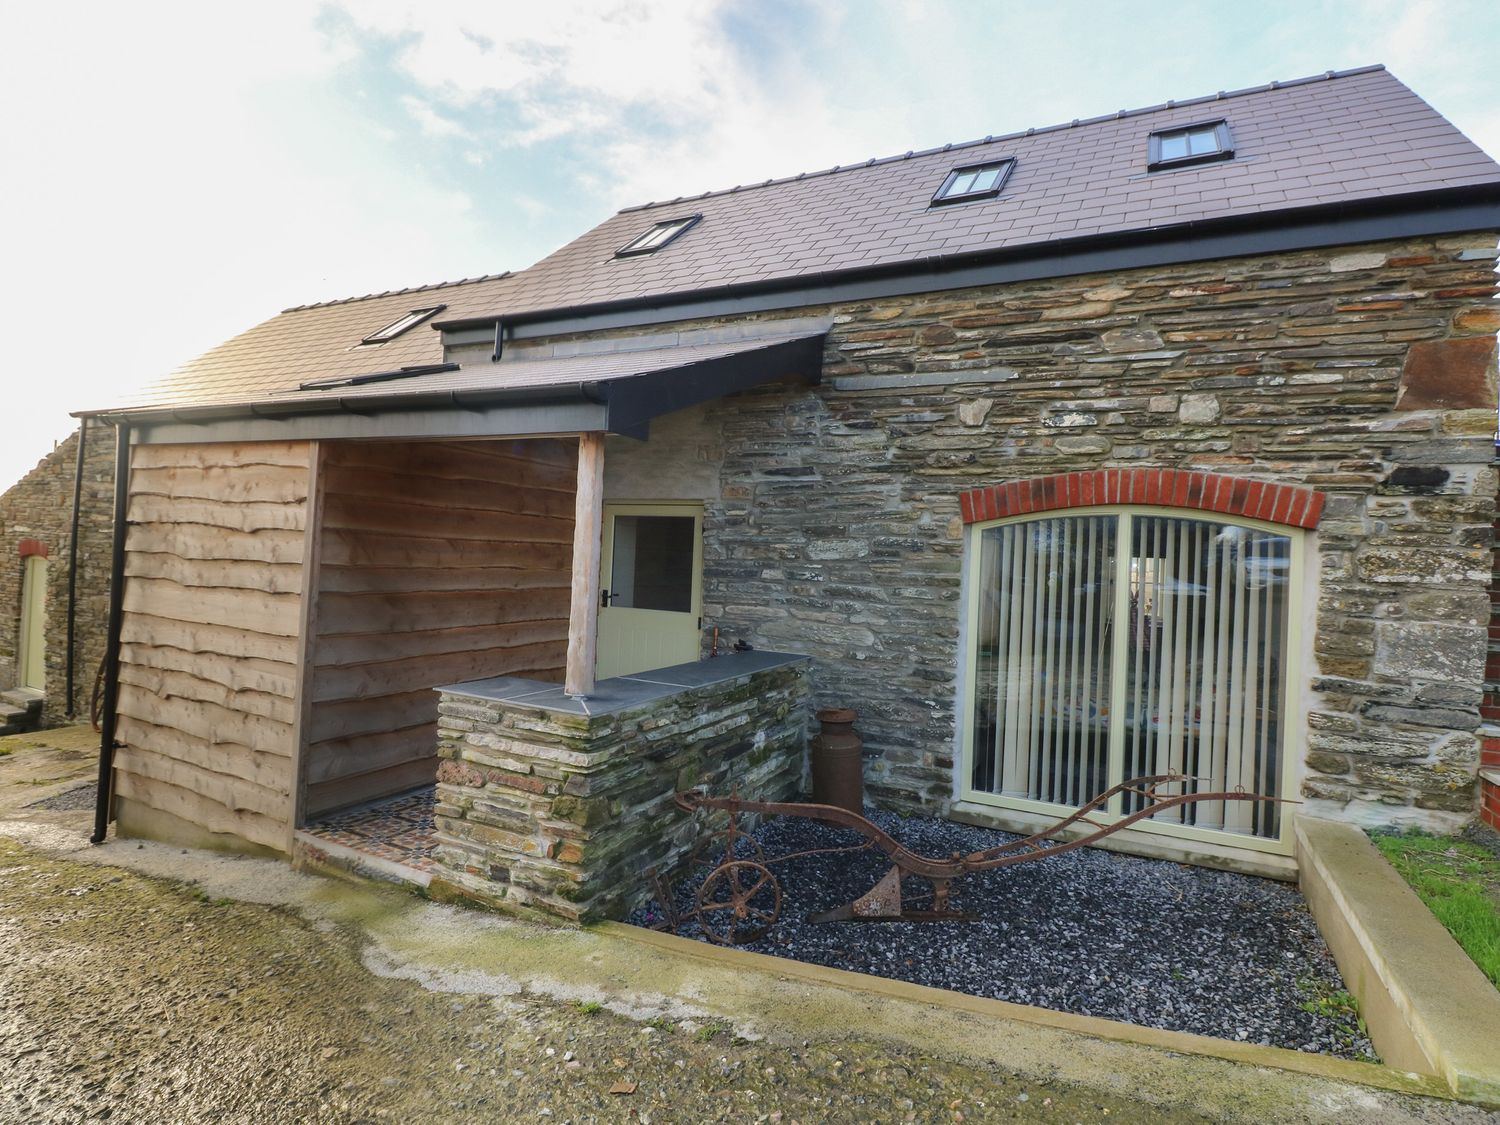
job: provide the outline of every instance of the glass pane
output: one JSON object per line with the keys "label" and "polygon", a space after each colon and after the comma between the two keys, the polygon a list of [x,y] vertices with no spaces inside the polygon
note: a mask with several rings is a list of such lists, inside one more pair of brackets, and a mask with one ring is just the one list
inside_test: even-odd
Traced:
{"label": "glass pane", "polygon": [[1189,154],[1187,138],[1182,134],[1160,136],[1160,159],[1164,161],[1182,158]]}
{"label": "glass pane", "polygon": [[974,178],[972,173],[964,173],[956,175],[944,197],[960,196],[967,193],[970,189]]}
{"label": "glass pane", "polygon": [[1188,147],[1191,155],[1202,155],[1214,153],[1220,151],[1215,128],[1195,130],[1188,134]]}
{"label": "glass pane", "polygon": [[615,516],[608,604],[613,607],[691,613],[695,522],[692,516],[622,516]]}
{"label": "glass pane", "polygon": [[[1128,561],[1129,609],[1124,712],[1126,777],[1177,773],[1194,779],[1170,792],[1242,791],[1272,795],[1280,792],[1282,691],[1290,567],[1289,537],[1217,522],[1156,516],[1136,517]],[[1268,837],[1279,834],[1278,806],[1261,802],[1217,801],[1191,804],[1157,814],[1155,819]],[[1142,798],[1126,796],[1125,812],[1141,808]]]}
{"label": "glass pane", "polygon": [[1116,518],[1088,516],[1047,519],[990,528],[982,533],[978,575],[979,603],[973,730],[972,786],[981,791],[1064,804],[1082,804],[1106,788],[1109,730],[1111,624],[1114,602]]}
{"label": "glass pane", "polygon": [[993,189],[999,175],[999,167],[991,167],[977,172],[971,191],[987,191]]}

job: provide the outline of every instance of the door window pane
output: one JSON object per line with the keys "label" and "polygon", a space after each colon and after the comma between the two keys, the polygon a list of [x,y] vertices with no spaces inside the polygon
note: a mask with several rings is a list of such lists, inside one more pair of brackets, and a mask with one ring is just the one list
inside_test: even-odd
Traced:
{"label": "door window pane", "polygon": [[1045,519],[990,528],[981,535],[979,631],[972,786],[1005,795],[1063,804],[1083,804],[1107,787],[1109,725],[1111,625],[1114,603],[1116,518],[1095,516]]}
{"label": "door window pane", "polygon": [[691,516],[638,516],[620,515],[614,519],[613,550],[608,604],[617,608],[633,608],[687,613],[692,611],[692,589],[696,520]]}
{"label": "door window pane", "polygon": [[[1286,536],[1223,523],[1143,515],[1134,520],[1129,566],[1130,641],[1126,655],[1126,776],[1173,773],[1198,779],[1186,785],[1187,792],[1242,790],[1274,796],[1280,789],[1281,690],[1290,563],[1290,540]],[[1194,803],[1158,814],[1156,819],[1264,836],[1278,835],[1277,805],[1257,802],[1220,801]],[[1126,812],[1142,807],[1142,798],[1126,797]]]}

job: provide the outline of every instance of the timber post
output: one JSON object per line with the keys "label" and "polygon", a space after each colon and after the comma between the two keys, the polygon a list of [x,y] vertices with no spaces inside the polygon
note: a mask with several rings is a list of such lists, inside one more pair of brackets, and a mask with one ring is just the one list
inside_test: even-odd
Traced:
{"label": "timber post", "polygon": [[594,690],[601,550],[604,437],[603,433],[583,433],[579,438],[577,481],[568,644],[564,690],[567,695],[577,697],[587,696]]}

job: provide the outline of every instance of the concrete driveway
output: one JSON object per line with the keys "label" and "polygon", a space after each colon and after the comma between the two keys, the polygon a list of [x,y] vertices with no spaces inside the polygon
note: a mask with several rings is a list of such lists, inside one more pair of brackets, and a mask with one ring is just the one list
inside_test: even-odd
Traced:
{"label": "concrete driveway", "polygon": [[91,812],[72,791],[93,776],[93,733],[71,730],[0,740],[0,1119],[20,1121],[283,1122],[802,1122],[1479,1122],[1491,1116],[1450,1101],[1350,1082],[1349,1073],[1296,1074],[923,1002],[920,997],[852,989],[743,962],[685,957],[675,948],[599,931],[552,930],[426,902],[402,891],[298,874],[281,864],[127,841],[88,846]]}

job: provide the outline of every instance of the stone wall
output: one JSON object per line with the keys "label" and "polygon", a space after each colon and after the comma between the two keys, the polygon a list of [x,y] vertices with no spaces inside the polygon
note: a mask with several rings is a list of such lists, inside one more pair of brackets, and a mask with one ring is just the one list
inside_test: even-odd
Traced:
{"label": "stone wall", "polygon": [[[509,909],[532,910],[577,921],[622,916],[649,896],[648,867],[669,874],[679,867],[697,840],[695,823],[671,802],[676,791],[701,786],[716,794],[727,794],[732,784],[746,798],[781,800],[798,791],[802,778],[808,716],[808,662],[794,657],[765,668],[615,710],[592,705],[593,714],[490,698],[471,689],[444,689],[440,698],[437,821],[439,869],[430,888],[434,895],[467,898]],[[731,672],[737,656],[714,661],[714,669]]]}
{"label": "stone wall", "polygon": [[[37,539],[47,548],[49,565],[46,607],[47,673],[45,720],[54,724],[66,718],[66,627],[69,545],[78,436],[75,432],[0,498],[0,689],[10,689],[16,682],[22,587],[21,539]],[[81,499],[75,639],[75,713],[86,715],[95,675],[105,649],[111,556],[115,435],[113,428],[96,426],[90,428]]]}
{"label": "stone wall", "polygon": [[[1495,489],[1495,233],[1483,232],[1038,281],[794,311],[834,318],[820,388],[770,387],[711,403],[689,434],[671,432],[683,465],[624,439],[612,440],[606,459],[637,460],[660,476],[662,500],[684,479],[699,496],[705,450],[717,458],[718,492],[706,501],[704,622],[722,638],[814,655],[818,706],[855,705],[869,753],[868,792],[888,806],[945,813],[953,793],[963,537],[959,495],[972,488],[1078,470],[1163,467],[1309,486],[1327,497],[1322,522],[1310,540],[1307,604],[1313,609],[1290,740],[1308,809],[1369,823],[1451,824],[1474,815]],[[700,322],[649,329],[651,334],[709,326]]]}
{"label": "stone wall", "polygon": [[[1494,522],[1490,592],[1490,610],[1485,678],[1485,691],[1481,711],[1483,722],[1481,729],[1481,772],[1479,818],[1491,827],[1500,830],[1500,514]],[[1500,455],[1500,441],[1496,452]]]}

